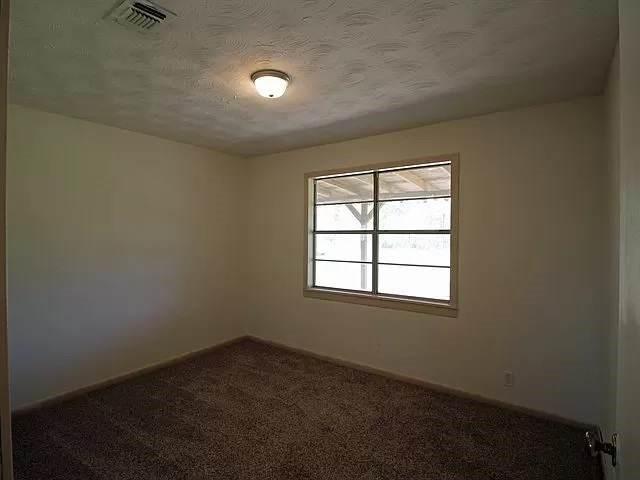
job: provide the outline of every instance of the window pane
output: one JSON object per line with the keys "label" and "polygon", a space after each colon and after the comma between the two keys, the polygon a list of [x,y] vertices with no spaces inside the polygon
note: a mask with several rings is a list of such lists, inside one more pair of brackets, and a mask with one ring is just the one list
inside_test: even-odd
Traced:
{"label": "window pane", "polygon": [[319,287],[328,287],[353,290],[371,291],[371,264],[344,263],[340,262],[315,261],[315,285]]}
{"label": "window pane", "polygon": [[379,262],[386,263],[394,263],[424,265],[450,266],[450,235],[446,234],[394,234],[392,235],[379,235]]}
{"label": "window pane", "polygon": [[379,202],[379,228],[382,230],[433,230],[450,229],[451,217],[451,198],[437,199],[415,200],[384,202]]}
{"label": "window pane", "polygon": [[378,289],[380,293],[417,297],[441,300],[450,300],[450,268],[414,267],[379,265],[378,274]]}
{"label": "window pane", "polygon": [[401,199],[428,197],[450,195],[451,185],[451,164],[432,166],[420,168],[397,170],[389,172],[381,172],[379,175],[379,199],[382,200],[403,198]]}
{"label": "window pane", "polygon": [[372,259],[372,235],[368,234],[316,234],[316,259],[323,259],[336,260],[365,261],[370,262]]}
{"label": "window pane", "polygon": [[364,202],[373,200],[373,174],[362,174],[359,175],[335,177],[316,180],[316,204],[353,202]]}
{"label": "window pane", "polygon": [[338,205],[318,205],[316,208],[316,230],[369,230],[373,229],[373,203]]}

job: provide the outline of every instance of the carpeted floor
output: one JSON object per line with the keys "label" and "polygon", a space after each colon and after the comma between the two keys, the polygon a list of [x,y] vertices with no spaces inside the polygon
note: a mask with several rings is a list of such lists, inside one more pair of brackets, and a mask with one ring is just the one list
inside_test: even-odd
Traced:
{"label": "carpeted floor", "polygon": [[587,480],[600,479],[598,463],[584,455],[582,431],[562,425],[332,364],[251,341],[242,341],[195,359],[14,419],[15,470],[17,480],[172,479],[309,479],[328,480],[351,479],[380,479],[487,480],[494,479]]}

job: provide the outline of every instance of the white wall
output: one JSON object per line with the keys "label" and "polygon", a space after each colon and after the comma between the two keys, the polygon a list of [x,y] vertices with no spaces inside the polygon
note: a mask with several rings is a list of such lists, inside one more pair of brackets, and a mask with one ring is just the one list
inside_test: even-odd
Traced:
{"label": "white wall", "polygon": [[239,266],[243,253],[236,247],[243,234],[238,228],[238,217],[244,212],[241,188],[245,161],[204,149],[33,110],[12,105],[8,121],[8,241],[9,327],[13,401],[16,408],[241,335],[243,331],[235,301],[242,271]]}
{"label": "white wall", "polygon": [[[608,257],[609,269],[608,273],[609,293],[608,298],[610,299],[607,317],[609,324],[609,330],[606,340],[608,347],[608,366],[606,415],[602,429],[604,435],[608,441],[616,430],[617,365],[618,343],[619,299],[620,251],[620,63],[618,47],[611,64],[605,92],[607,147],[607,174],[604,185],[607,190],[608,204]],[[615,479],[615,472],[609,459],[605,459],[604,463],[607,479]]]}
{"label": "white wall", "polygon": [[638,27],[640,20],[640,3],[636,0],[620,0],[619,6],[620,24],[619,49],[620,53],[620,173],[621,211],[620,248],[620,309],[618,354],[617,428],[621,436],[621,455],[619,478],[623,480],[634,480],[640,478],[640,287],[640,31]]}
{"label": "white wall", "polygon": [[[607,364],[607,231],[606,227],[607,199],[603,197],[603,179],[606,171],[603,98],[591,98],[456,121],[351,141],[251,159],[249,249],[252,275],[247,285],[248,330],[251,334],[312,351],[368,365],[477,394],[582,421],[600,423],[604,417]],[[302,297],[303,241],[303,176],[305,172],[440,154],[458,151],[461,155],[460,202],[460,313],[456,319],[306,298]],[[503,371],[515,371],[515,389],[503,388]]]}
{"label": "white wall", "polygon": [[13,459],[11,435],[11,411],[9,391],[7,308],[6,259],[6,197],[6,155],[7,83],[10,15],[9,0],[0,0],[0,141],[0,267],[2,271],[0,275],[0,478],[7,480],[13,480],[13,470],[12,465]]}

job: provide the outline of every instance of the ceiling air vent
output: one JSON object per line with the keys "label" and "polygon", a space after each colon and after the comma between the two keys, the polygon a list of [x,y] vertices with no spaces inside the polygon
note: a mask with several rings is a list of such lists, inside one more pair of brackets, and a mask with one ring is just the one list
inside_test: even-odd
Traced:
{"label": "ceiling air vent", "polygon": [[119,4],[106,16],[119,24],[144,33],[157,30],[160,26],[165,24],[177,16],[174,13],[166,9],[159,6],[148,0],[126,0]]}

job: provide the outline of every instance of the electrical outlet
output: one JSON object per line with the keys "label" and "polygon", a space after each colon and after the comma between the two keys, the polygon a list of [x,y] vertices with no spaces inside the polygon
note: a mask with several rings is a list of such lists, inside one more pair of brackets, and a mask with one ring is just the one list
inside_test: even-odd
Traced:
{"label": "electrical outlet", "polygon": [[514,387],[514,375],[512,371],[505,371],[504,374],[504,386],[510,388]]}

